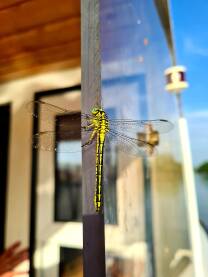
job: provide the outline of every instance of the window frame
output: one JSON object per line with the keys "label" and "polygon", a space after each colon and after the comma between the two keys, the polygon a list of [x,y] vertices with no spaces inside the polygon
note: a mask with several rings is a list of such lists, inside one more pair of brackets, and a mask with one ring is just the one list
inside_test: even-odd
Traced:
{"label": "window frame", "polygon": [[[37,183],[38,177],[38,149],[34,148],[31,144],[32,160],[31,167],[31,185],[30,208],[30,247],[29,251],[30,271],[30,277],[35,277],[34,252],[35,254],[36,244],[36,238],[37,216],[37,195],[36,191],[38,182]],[[67,92],[70,93],[70,92],[81,91],[81,84],[78,84],[74,86],[61,88],[35,92],[33,100],[35,101],[39,101],[42,97],[61,95]],[[39,118],[37,117],[33,117],[33,123],[32,136],[33,136],[38,132],[39,128]],[[39,104],[35,105],[34,106],[34,114],[39,114],[38,105]],[[55,156],[54,156],[54,160],[55,160]],[[56,155],[55,153],[53,154]]]}

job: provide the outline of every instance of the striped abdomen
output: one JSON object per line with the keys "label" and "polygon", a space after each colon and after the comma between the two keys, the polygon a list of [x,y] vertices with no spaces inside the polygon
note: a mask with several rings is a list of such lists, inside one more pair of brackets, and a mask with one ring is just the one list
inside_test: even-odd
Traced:
{"label": "striped abdomen", "polygon": [[102,211],[103,203],[103,189],[102,185],[103,171],[103,154],[105,138],[105,131],[103,134],[102,132],[97,134],[97,138],[96,157],[96,185],[94,199],[94,203],[96,211],[96,212],[100,212]]}

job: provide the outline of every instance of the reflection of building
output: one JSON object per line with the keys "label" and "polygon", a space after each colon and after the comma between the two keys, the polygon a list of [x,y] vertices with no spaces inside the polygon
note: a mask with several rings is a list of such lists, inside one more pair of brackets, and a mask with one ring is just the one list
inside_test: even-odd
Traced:
{"label": "reflection of building", "polygon": [[[55,119],[59,112],[49,111],[50,116],[46,118],[43,110],[39,110],[40,118],[32,118],[24,105],[35,97],[66,109],[72,107],[75,112],[80,111],[80,6],[77,1],[64,0],[61,6],[54,0],[52,2],[44,1],[30,2],[13,1],[12,5],[0,4],[0,13],[8,12],[0,29],[1,38],[0,43],[0,79],[3,83],[0,87],[0,104],[10,107],[10,116],[6,110],[4,117],[10,121],[9,146],[7,153],[3,152],[5,164],[8,157],[8,179],[2,183],[7,189],[7,200],[5,226],[5,243],[9,244],[19,239],[26,245],[31,244],[31,250],[35,252],[31,276],[59,277],[59,266],[60,260],[65,262],[64,268],[72,268],[79,277],[81,268],[80,253],[82,246],[82,225],[80,221],[80,210],[72,215],[65,210],[71,207],[62,205],[62,211],[66,212],[61,220],[56,220],[55,211],[57,192],[56,185],[62,185],[62,194],[66,202],[74,194],[73,201],[81,203],[81,196],[76,186],[80,179],[81,154],[65,154],[56,156],[50,151],[32,150],[31,141],[32,132],[40,130],[56,130]],[[106,158],[106,187],[105,200],[107,204],[105,234],[107,271],[111,277],[116,271],[131,276],[189,276],[193,276],[193,269],[187,219],[186,203],[181,172],[181,160],[177,125],[171,133],[160,137],[160,145],[157,156],[149,159],[131,156],[118,152],[112,145]],[[173,99],[164,92],[163,70],[172,64],[168,46],[171,38],[164,31],[166,11],[164,1],[137,0],[119,1],[101,1],[100,12],[102,71],[102,104],[112,117],[117,118],[150,119],[159,118],[169,119],[176,123],[177,115]],[[85,35],[90,41],[93,37],[94,26],[88,26],[92,29],[85,30]],[[82,173],[91,181],[91,160],[87,160],[89,170]],[[64,163],[71,166],[67,174],[63,171],[56,174]],[[91,88],[85,96],[91,103],[96,98],[89,94],[94,93]],[[93,54],[94,48],[87,48],[83,57]],[[86,73],[96,83],[91,66]],[[1,130],[6,130],[9,124],[0,121]],[[16,11],[15,27],[10,19]],[[57,156],[63,163],[57,168]],[[0,134],[8,139],[7,131]],[[75,138],[75,149],[80,147]],[[66,220],[69,213],[73,221]],[[0,106],[0,112],[4,110],[5,106]],[[0,172],[4,168],[0,162]],[[2,216],[0,225],[4,225]],[[83,17],[90,12],[86,10]],[[83,194],[84,201],[88,195]],[[72,184],[71,190],[66,189]]]}

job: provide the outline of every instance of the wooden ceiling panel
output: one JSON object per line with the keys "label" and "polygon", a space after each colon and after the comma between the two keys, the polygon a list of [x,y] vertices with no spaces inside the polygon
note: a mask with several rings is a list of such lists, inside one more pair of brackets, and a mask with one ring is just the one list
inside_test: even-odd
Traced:
{"label": "wooden ceiling panel", "polygon": [[80,41],[74,41],[72,42],[57,46],[54,46],[49,49],[43,49],[37,50],[35,54],[27,53],[12,57],[10,59],[0,60],[0,82],[5,81],[10,79],[14,76],[17,77],[21,77],[33,73],[44,72],[47,68],[47,72],[51,67],[51,70],[65,68],[73,66],[80,66]]}
{"label": "wooden ceiling panel", "polygon": [[7,9],[21,4],[25,2],[27,2],[30,0],[2,0],[4,1],[0,1],[0,10]]}
{"label": "wooden ceiling panel", "polygon": [[53,44],[59,45],[71,41],[76,40],[80,40],[80,17],[64,20],[57,23],[54,23],[34,29],[18,34],[14,34],[9,36],[5,36],[4,38],[0,39],[0,60],[3,58],[7,58],[13,55],[17,55],[22,53],[33,52],[43,48],[48,48],[55,45]]}
{"label": "wooden ceiling panel", "polygon": [[52,69],[58,68],[70,66],[77,66],[80,62],[80,0],[75,0],[5,0],[4,3],[0,3],[0,82],[12,78],[21,77],[32,72],[36,73],[44,71],[45,69],[49,70],[50,65]]}
{"label": "wooden ceiling panel", "polygon": [[[73,41],[73,42],[62,44],[63,45],[54,46],[48,49],[40,49],[36,51],[35,55],[30,53],[27,53],[19,55],[12,57],[9,59],[1,59],[0,62],[1,66],[0,69],[0,74],[12,66],[15,69],[20,70],[22,66],[26,66],[31,65],[32,67],[36,64],[39,66],[46,63],[48,64],[53,63],[59,61],[66,61],[66,58],[74,59],[78,59],[80,57],[80,53],[79,46],[80,42],[78,41]],[[51,59],[51,55],[53,55],[53,60]]]}
{"label": "wooden ceiling panel", "polygon": [[69,0],[62,0],[61,2],[57,0],[29,0],[17,6],[12,6],[11,8],[0,10],[0,25],[1,23],[0,32],[0,37],[7,35],[10,35],[14,33],[23,32],[29,29],[52,23],[64,19],[72,17],[80,16],[80,8],[79,1]]}

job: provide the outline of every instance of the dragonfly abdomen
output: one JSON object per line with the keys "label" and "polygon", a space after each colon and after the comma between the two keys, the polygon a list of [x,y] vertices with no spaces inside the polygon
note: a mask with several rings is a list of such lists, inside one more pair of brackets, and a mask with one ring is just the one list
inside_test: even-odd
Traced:
{"label": "dragonfly abdomen", "polygon": [[96,156],[96,186],[94,198],[94,203],[96,211],[96,212],[100,212],[102,211],[103,203],[103,188],[102,184],[103,174],[103,153],[105,137],[105,134],[101,132],[100,131],[97,135],[97,139]]}

